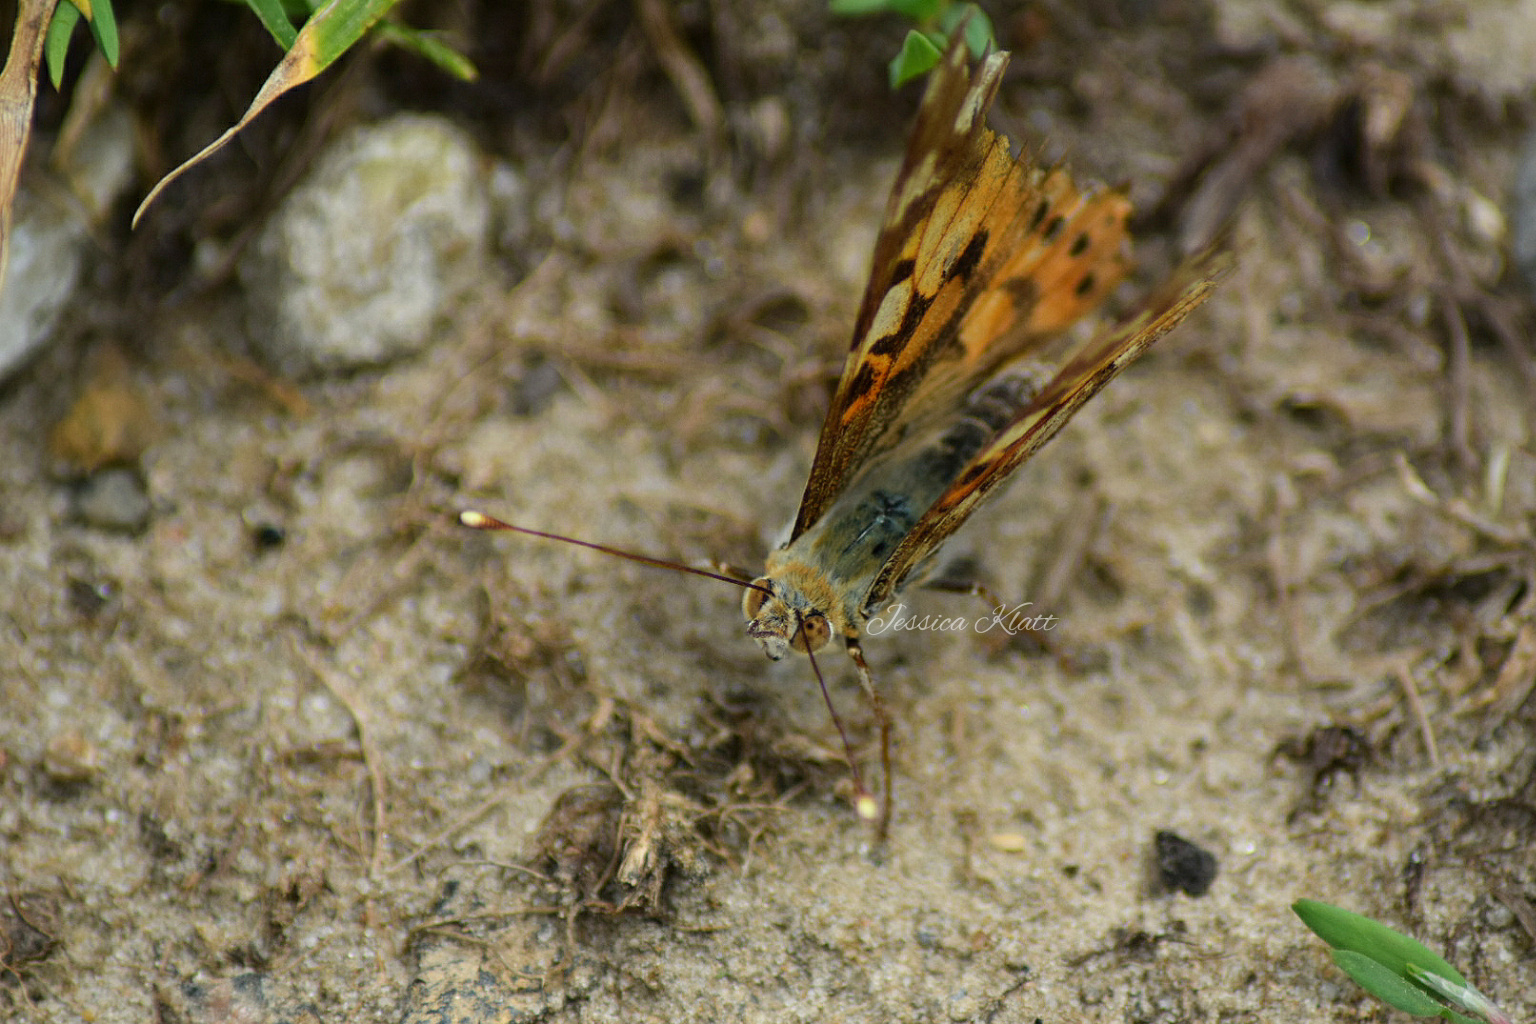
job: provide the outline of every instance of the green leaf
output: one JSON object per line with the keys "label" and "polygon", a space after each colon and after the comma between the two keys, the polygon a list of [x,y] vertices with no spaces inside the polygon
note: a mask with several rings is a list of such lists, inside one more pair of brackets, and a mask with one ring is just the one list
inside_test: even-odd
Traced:
{"label": "green leaf", "polygon": [[916,30],[910,30],[905,39],[900,53],[892,61],[889,69],[892,88],[896,88],[908,81],[925,73],[938,63],[942,55],[941,48],[928,36]]}
{"label": "green leaf", "polygon": [[326,68],[362,37],[399,0],[331,0],[315,12],[300,34],[309,37],[311,46],[307,48],[317,70]]}
{"label": "green leaf", "polygon": [[1365,990],[1395,1008],[1416,1016],[1439,1016],[1445,1008],[1443,1004],[1435,1000],[1386,966],[1364,954],[1346,949],[1334,949],[1331,954],[1336,964]]}
{"label": "green leaf", "polygon": [[64,0],[56,7],[48,28],[45,43],[45,57],[51,82],[57,91],[60,87],[70,40],[74,30],[82,16],[79,10],[68,0]]}
{"label": "green leaf", "polygon": [[442,41],[433,33],[425,32],[389,21],[379,23],[377,31],[385,39],[428,60],[447,73],[463,81],[475,81],[478,77],[478,70],[468,58]]}
{"label": "green leaf", "polygon": [[938,25],[947,37],[963,24],[966,44],[973,58],[980,60],[995,47],[995,36],[993,26],[988,16],[977,4],[968,2],[954,5],[945,11]]}
{"label": "green leaf", "polygon": [[920,24],[928,24],[932,22],[951,5],[952,0],[888,0],[890,10]]}
{"label": "green leaf", "polygon": [[892,0],[830,0],[829,9],[832,14],[839,16],[865,16],[892,10]]}
{"label": "green leaf", "polygon": [[282,0],[245,0],[247,5],[285,53],[293,46],[298,34],[289,16]]}
{"label": "green leaf", "polygon": [[1463,987],[1469,986],[1467,980],[1442,958],[1418,942],[1371,919],[1322,902],[1303,899],[1293,904],[1292,909],[1307,926],[1332,947],[1360,953],[1381,964],[1400,977],[1406,977],[1408,964],[1412,964],[1427,973],[1434,974]]}
{"label": "green leaf", "polygon": [[91,0],[92,16],[89,20],[90,27],[98,46],[108,63],[114,70],[118,67],[119,53],[120,49],[116,23],[110,0]]}
{"label": "green leaf", "polygon": [[317,76],[353,44],[386,13],[397,0],[328,0],[306,23],[294,43],[265,82],[241,118],[212,143],[164,177],[152,188],[135,213],[132,223],[135,227],[147,209],[172,182],[220,149],[281,95]]}
{"label": "green leaf", "polygon": [[953,0],[829,0],[829,9],[832,14],[840,16],[866,16],[879,13],[889,13],[898,15],[919,23],[931,23]]}

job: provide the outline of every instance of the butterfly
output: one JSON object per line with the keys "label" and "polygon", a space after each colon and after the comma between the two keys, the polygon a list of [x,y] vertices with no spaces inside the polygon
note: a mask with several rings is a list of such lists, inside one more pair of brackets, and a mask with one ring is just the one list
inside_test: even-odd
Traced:
{"label": "butterfly", "polygon": [[[955,43],[932,74],[887,205],[847,357],[822,428],[809,478],[789,538],[768,556],[764,572],[751,582],[583,541],[573,543],[647,563],[743,585],[747,632],[773,661],[794,650],[807,653],[824,694],[827,690],[814,654],[836,642],[849,654],[880,724],[885,787],[883,803],[868,794],[850,753],[859,814],[886,827],[891,807],[890,725],[860,643],[866,625],[903,590],[928,575],[944,542],[1093,395],[1207,298],[1232,261],[1221,243],[1188,261],[1126,318],[1082,343],[1074,343],[1067,330],[1102,302],[1131,270],[1125,190],[1079,189],[1065,169],[1041,167],[984,123],[1008,62],[1005,51],[989,55],[972,72],[964,43]],[[465,511],[463,524],[572,541]]]}

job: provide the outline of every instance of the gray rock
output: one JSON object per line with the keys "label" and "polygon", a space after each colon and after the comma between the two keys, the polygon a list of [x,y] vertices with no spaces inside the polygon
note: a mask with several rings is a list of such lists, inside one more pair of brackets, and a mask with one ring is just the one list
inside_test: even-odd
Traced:
{"label": "gray rock", "polygon": [[73,510],[76,518],[88,525],[103,529],[135,534],[141,533],[148,524],[151,508],[150,501],[140,476],[133,469],[114,467],[94,473],[79,484],[73,496]]}
{"label": "gray rock", "polygon": [[433,321],[482,273],[491,221],[484,160],[468,137],[443,119],[407,115],[354,130],[324,154],[308,177],[282,203],[247,254],[239,271],[248,293],[252,339],[278,370],[292,374],[336,372],[384,363],[421,351],[431,341]]}
{"label": "gray rock", "polygon": [[1536,296],[1536,132],[1532,132],[1526,139],[1518,159],[1510,203],[1511,256],[1532,294]]}
{"label": "gray rock", "polygon": [[51,338],[58,319],[74,292],[90,242],[91,222],[99,223],[132,179],[132,124],[124,108],[109,104],[84,130],[70,149],[53,153],[55,163],[62,164],[62,181],[51,178],[46,188],[30,191],[26,181],[16,195],[5,278],[0,285],[0,383],[9,377]]}
{"label": "gray rock", "polygon": [[70,190],[83,206],[92,224],[102,224],[134,178],[135,131],[133,118],[125,104],[111,102],[102,107],[93,117],[85,130],[68,144],[63,144],[51,154],[51,163],[68,183]]}
{"label": "gray rock", "polygon": [[0,380],[4,380],[47,342],[79,279],[88,232],[85,220],[66,202],[45,202],[24,192],[17,193],[9,245],[9,259],[3,284],[0,288]]}

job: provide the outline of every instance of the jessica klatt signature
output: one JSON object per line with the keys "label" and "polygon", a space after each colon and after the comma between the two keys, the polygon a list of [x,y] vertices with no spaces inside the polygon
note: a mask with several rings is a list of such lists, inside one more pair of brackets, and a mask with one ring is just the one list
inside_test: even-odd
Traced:
{"label": "jessica klatt signature", "polygon": [[904,602],[889,606],[882,615],[870,618],[865,631],[873,636],[888,632],[912,631],[921,632],[968,632],[986,633],[996,629],[1012,636],[1023,632],[1050,631],[1060,624],[1055,615],[1031,614],[1032,601],[1012,606],[1000,605],[989,614],[975,617],[926,615],[921,616],[908,614]]}

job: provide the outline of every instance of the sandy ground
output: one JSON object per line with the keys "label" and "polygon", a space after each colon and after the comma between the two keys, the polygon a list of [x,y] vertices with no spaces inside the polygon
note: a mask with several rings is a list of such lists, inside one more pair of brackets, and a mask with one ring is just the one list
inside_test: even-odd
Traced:
{"label": "sandy ground", "polygon": [[[911,105],[890,98],[866,120],[823,91],[821,128],[749,177],[708,159],[663,77],[593,112],[580,153],[514,144],[537,212],[420,358],[340,380],[280,381],[242,361],[238,293],[159,313],[133,337],[133,379],[161,421],[142,467],[154,508],[147,532],[124,537],[76,524],[45,438],[78,391],[87,341],[55,350],[0,395],[0,709],[0,1016],[16,1021],[1329,1021],[1389,1016],[1341,975],[1287,907],[1304,895],[1377,916],[1436,947],[1519,1020],[1536,1016],[1536,783],[1530,688],[1536,660],[1536,476],[1529,352],[1500,345],[1497,316],[1529,325],[1529,302],[1502,271],[1496,213],[1512,169],[1516,114],[1454,68],[1463,25],[1425,21],[1384,66],[1408,85],[1410,129],[1369,141],[1341,109],[1382,110],[1369,20],[1408,15],[1388,4],[1323,7],[1331,20],[1260,25],[1176,6],[1174,27],[1047,9],[1038,51],[1022,52],[993,124],[1068,152],[1081,175],[1128,181],[1143,208],[1182,188],[1180,208],[1235,196],[1238,269],[1209,305],[1087,408],[955,542],[999,593],[1060,620],[1046,647],[971,632],[893,632],[866,645],[896,724],[896,815],[884,846],[854,817],[837,739],[804,659],[771,666],[745,636],[734,590],[553,544],[460,530],[452,513],[468,504],[519,522],[677,559],[757,565],[794,512]],[[1217,855],[1221,872],[1205,897],[1156,891],[1149,862],[1158,830],[1172,830]],[[1322,117],[1291,101],[1283,68],[1233,123],[1235,99],[1278,62],[1249,38],[1275,39],[1327,83]],[[873,774],[872,719],[847,665],[824,658],[833,696]],[[1137,288],[1166,271],[1179,229],[1151,225]],[[911,593],[913,612],[974,618],[985,610],[966,595]],[[998,18],[1017,41],[1035,21]]]}

